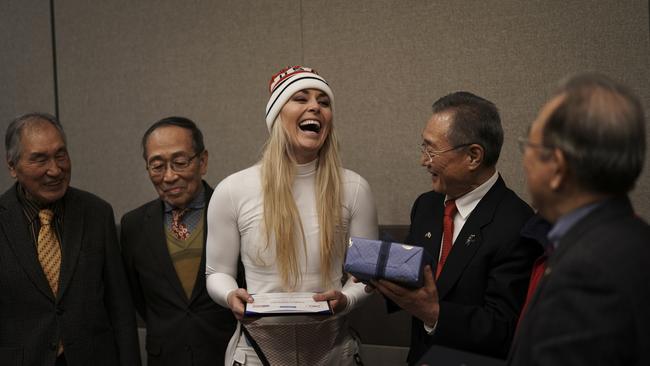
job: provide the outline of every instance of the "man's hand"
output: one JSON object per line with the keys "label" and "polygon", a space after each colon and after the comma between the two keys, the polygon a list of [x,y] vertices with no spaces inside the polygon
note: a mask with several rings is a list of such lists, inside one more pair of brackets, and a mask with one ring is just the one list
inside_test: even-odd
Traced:
{"label": "man's hand", "polygon": [[242,320],[244,316],[245,306],[246,303],[253,303],[254,301],[253,297],[248,293],[246,289],[242,288],[238,288],[228,294],[227,301],[230,308],[234,315],[237,320]]}
{"label": "man's hand", "polygon": [[347,306],[347,298],[341,291],[333,290],[328,291],[316,294],[313,297],[314,301],[328,301],[335,315],[345,310]]}
{"label": "man's hand", "polygon": [[[375,289],[371,284],[365,283],[364,282],[365,288],[364,286],[364,291],[367,293],[371,293],[375,291]],[[353,276],[351,276],[353,282],[356,283],[363,283],[362,281]]]}
{"label": "man's hand", "polygon": [[439,311],[438,292],[433,277],[431,267],[427,265],[424,269],[424,286],[420,288],[416,289],[405,288],[394,283],[383,279],[370,281],[372,285],[385,296],[394,302],[404,310],[423,321],[428,327],[434,327],[438,321]]}

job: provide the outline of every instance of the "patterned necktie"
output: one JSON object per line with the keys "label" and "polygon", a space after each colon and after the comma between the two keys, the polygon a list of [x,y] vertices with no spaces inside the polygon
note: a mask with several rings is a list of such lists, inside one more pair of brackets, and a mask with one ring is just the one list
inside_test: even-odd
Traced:
{"label": "patterned necktie", "polygon": [[437,280],[449,254],[452,248],[453,242],[454,224],[453,226],[454,217],[457,211],[457,208],[455,204],[455,200],[448,200],[445,204],[444,212],[443,227],[443,237],[442,248],[439,261],[436,270],[436,275],[435,277]]}
{"label": "patterned necktie", "polygon": [[41,225],[38,236],[37,249],[39,262],[41,263],[44,273],[53,292],[56,296],[58,290],[61,261],[61,251],[60,244],[52,224],[52,219],[54,214],[52,210],[47,209],[39,210],[39,217]]}
{"label": "patterned necktie", "polygon": [[188,228],[186,224],[181,221],[185,213],[188,212],[188,209],[174,209],[172,212],[172,220],[171,231],[174,236],[180,240],[184,240],[188,239],[189,235]]}

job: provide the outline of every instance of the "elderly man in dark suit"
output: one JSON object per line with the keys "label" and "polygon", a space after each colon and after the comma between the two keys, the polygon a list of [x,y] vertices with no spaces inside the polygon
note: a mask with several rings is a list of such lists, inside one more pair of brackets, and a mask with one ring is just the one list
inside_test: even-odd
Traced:
{"label": "elderly man in dark suit", "polygon": [[643,109],[638,99],[623,86],[602,75],[582,74],[569,79],[544,107],[532,125],[527,139],[521,140],[524,151],[523,162],[532,199],[540,214],[553,224],[548,236],[552,251],[548,259],[546,269],[522,317],[509,358],[509,365],[650,365],[650,235],[650,226],[635,214],[627,194],[633,187],[642,170],[646,151],[646,135]]}
{"label": "elderly man in dark suit", "polygon": [[11,175],[18,181],[0,197],[0,363],[4,365],[42,366],[46,365],[95,366],[131,366],[140,364],[134,312],[120,256],[112,208],[108,203],[89,193],[69,187],[71,164],[62,127],[55,117],[45,114],[34,113],[18,117],[8,126],[5,141],[8,167]]}
{"label": "elderly man in dark suit", "polygon": [[373,282],[375,287],[400,307],[413,315],[411,345],[408,360],[409,364],[415,364],[431,345],[435,344],[503,358],[507,355],[525,293],[533,261],[541,250],[538,244],[520,239],[520,230],[532,213],[531,208],[507,187],[495,168],[503,141],[503,133],[498,112],[493,103],[468,92],[456,92],[441,98],[433,104],[433,114],[422,133],[423,138],[421,163],[431,175],[433,191],[423,194],[415,201],[411,213],[411,223],[407,243],[424,247],[433,257],[433,263],[425,268],[425,286],[418,289],[408,289],[384,280]]}
{"label": "elderly man in dark suit", "polygon": [[205,283],[205,267],[206,211],[212,190],[202,179],[208,168],[208,153],[204,146],[202,134],[193,121],[182,117],[169,117],[156,122],[145,133],[142,140],[143,154],[150,179],[159,195],[158,199],[152,201],[124,215],[121,222],[121,237],[124,261],[137,310],[146,323],[147,328],[146,347],[149,365],[188,366],[222,365],[227,344],[234,331],[236,323],[231,311],[214,303],[207,293]]}

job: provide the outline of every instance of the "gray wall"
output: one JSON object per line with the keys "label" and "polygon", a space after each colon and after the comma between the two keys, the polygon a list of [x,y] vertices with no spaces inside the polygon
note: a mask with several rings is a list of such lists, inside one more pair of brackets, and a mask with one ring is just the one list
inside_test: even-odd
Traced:
{"label": "gray wall", "polygon": [[[304,64],[316,68],[331,84],[335,93],[335,120],[341,136],[344,164],[368,179],[375,193],[381,224],[407,224],[410,205],[419,193],[429,189],[429,177],[418,165],[420,132],[430,114],[430,105],[437,97],[459,89],[470,90],[495,102],[501,108],[506,139],[499,168],[510,186],[527,199],[516,138],[525,134],[528,125],[562,76],[587,69],[604,72],[628,84],[641,96],[647,112],[650,107],[650,49],[648,1],[350,1],[241,1],[117,1],[60,0],[55,2],[60,117],[67,130],[73,165],[73,185],[99,194],[113,204],[117,217],[155,196],[140,157],[139,139],[148,125],[167,115],[184,115],[196,120],[205,132],[210,156],[209,182],[215,186],[220,179],[255,162],[267,134],[263,118],[269,77],[283,65]],[[12,116],[34,110],[55,111],[49,5],[47,1],[5,0],[0,3],[0,128],[3,132]],[[650,219],[650,177],[646,170],[632,196],[639,214]],[[12,182],[5,169],[0,175],[0,187],[8,187]]]}
{"label": "gray wall", "polygon": [[2,136],[2,173],[0,173],[0,188],[2,192],[11,182],[4,163],[4,135],[8,124],[15,115],[31,111],[40,110],[54,112],[54,95],[52,65],[52,54],[50,24],[50,12],[46,2],[39,0],[8,1],[2,0],[0,4],[0,128]]}

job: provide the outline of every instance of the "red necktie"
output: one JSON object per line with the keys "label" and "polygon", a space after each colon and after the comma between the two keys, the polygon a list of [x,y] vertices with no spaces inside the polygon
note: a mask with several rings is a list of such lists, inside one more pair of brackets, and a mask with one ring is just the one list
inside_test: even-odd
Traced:
{"label": "red necktie", "polygon": [[449,254],[452,248],[453,242],[454,224],[453,226],[454,217],[457,211],[457,208],[455,204],[455,200],[449,200],[445,202],[443,225],[443,234],[442,249],[436,270],[436,275],[435,277],[437,280]]}
{"label": "red necktie", "polygon": [[534,263],[530,279],[527,293],[525,301],[521,311],[520,316],[517,323],[517,329],[524,315],[528,305],[545,271],[548,257],[548,256],[545,252],[542,256],[538,257]]}

